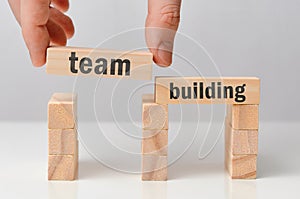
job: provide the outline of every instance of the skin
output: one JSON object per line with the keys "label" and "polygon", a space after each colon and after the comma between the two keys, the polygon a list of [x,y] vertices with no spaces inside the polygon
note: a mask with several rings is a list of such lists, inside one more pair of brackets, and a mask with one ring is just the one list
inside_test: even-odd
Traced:
{"label": "skin", "polygon": [[[46,50],[49,45],[57,45],[62,46],[66,45],[68,39],[74,35],[74,26],[72,20],[64,14],[69,8],[69,0],[8,0],[8,1],[17,21],[18,21],[22,29],[22,34],[30,55],[33,66],[41,66],[45,64],[46,60]],[[181,0],[148,0],[148,14],[145,26],[146,26],[145,31],[146,41],[149,49],[152,53],[154,62],[160,66],[166,67],[172,63],[172,54],[175,35],[179,24]]]}
{"label": "skin", "polygon": [[[66,45],[68,39],[74,35],[74,26],[72,20],[64,14],[69,8],[69,0],[8,0],[9,4],[14,14],[22,29],[22,34],[30,55],[33,66],[43,66],[46,62],[46,50],[49,45],[57,45],[62,46]],[[146,27],[145,35],[147,44],[153,55],[153,61],[160,66],[169,66],[172,62],[172,55],[174,39],[179,23],[181,0],[148,0],[148,14],[145,25]]]}

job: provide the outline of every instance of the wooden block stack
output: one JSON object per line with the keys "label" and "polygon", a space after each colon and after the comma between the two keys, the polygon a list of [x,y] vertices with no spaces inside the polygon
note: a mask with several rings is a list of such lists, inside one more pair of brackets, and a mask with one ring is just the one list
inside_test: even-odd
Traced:
{"label": "wooden block stack", "polygon": [[48,180],[74,180],[77,178],[78,170],[78,152],[77,127],[76,122],[77,124],[77,107],[77,95],[70,93],[55,93],[51,98],[48,104]]}
{"label": "wooden block stack", "polygon": [[142,180],[147,181],[163,181],[167,180],[167,170],[168,162],[167,158],[168,144],[168,107],[165,103],[164,105],[155,103],[153,94],[147,94],[143,96],[143,102],[142,100],[143,108],[142,118],[143,126],[142,154]]}
{"label": "wooden block stack", "polygon": [[225,122],[225,149],[226,153],[225,158],[225,163],[228,170],[230,174],[233,179],[255,179],[256,177],[257,164],[258,142],[259,110],[258,112],[259,105],[238,105],[234,104],[232,105],[227,105],[227,114]]}

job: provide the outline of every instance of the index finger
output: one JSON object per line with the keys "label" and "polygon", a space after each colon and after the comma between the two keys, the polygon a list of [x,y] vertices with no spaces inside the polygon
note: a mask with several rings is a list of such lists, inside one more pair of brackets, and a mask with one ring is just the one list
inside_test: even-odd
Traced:
{"label": "index finger", "polygon": [[21,0],[21,21],[22,33],[27,47],[29,51],[32,62],[34,66],[41,66],[45,64],[46,60],[46,51],[50,41],[49,34],[47,29],[46,24],[49,18],[49,10],[50,0]]}

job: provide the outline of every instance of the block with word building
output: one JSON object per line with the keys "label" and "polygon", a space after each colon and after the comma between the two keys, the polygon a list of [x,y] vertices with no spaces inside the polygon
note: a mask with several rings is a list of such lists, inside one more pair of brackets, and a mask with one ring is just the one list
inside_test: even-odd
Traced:
{"label": "block with word building", "polygon": [[227,104],[259,104],[260,100],[260,79],[253,77],[227,77],[213,78],[191,77],[155,77],[155,102],[159,104],[218,104],[222,103]]}

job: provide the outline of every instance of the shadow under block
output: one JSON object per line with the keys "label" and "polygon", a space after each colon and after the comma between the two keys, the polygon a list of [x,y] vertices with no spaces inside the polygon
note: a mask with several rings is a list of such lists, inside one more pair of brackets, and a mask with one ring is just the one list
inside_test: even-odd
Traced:
{"label": "shadow under block", "polygon": [[71,129],[76,128],[77,104],[77,95],[72,93],[56,93],[54,94],[53,94],[48,104],[48,129]]}
{"label": "shadow under block", "polygon": [[225,163],[228,171],[232,179],[254,179],[256,178],[257,164],[257,155],[252,154],[248,155],[234,155],[227,150],[226,153],[225,157],[226,157]]}
{"label": "shadow under block", "polygon": [[51,155],[73,155],[77,153],[78,149],[77,133],[76,129],[49,129],[48,132],[48,154]]}
{"label": "shadow under block", "polygon": [[48,158],[48,180],[64,180],[69,181],[77,179],[78,171],[78,153],[77,153],[73,155],[49,155]]}
{"label": "shadow under block", "polygon": [[167,179],[167,172],[168,160],[167,156],[149,155],[143,155],[142,158],[142,180],[145,181],[166,181]]}
{"label": "shadow under block", "polygon": [[237,130],[232,128],[229,123],[225,123],[225,144],[228,150],[234,155],[257,154],[258,152],[258,130]]}
{"label": "shadow under block", "polygon": [[115,78],[125,78],[145,80],[152,80],[152,62],[153,56],[150,52],[146,51],[120,51],[97,49],[88,48],[70,47],[49,47],[47,50],[47,55],[46,72],[49,74],[61,75],[84,76],[93,76]]}
{"label": "shadow under block", "polygon": [[190,77],[155,77],[155,102],[159,104],[217,104],[221,103],[232,104],[259,104],[260,100],[260,79],[253,77],[228,77],[212,78]]}
{"label": "shadow under block", "polygon": [[258,129],[259,127],[259,105],[227,105],[227,116],[231,125],[233,129],[240,129],[238,130],[245,129]]}
{"label": "shadow under block", "polygon": [[142,149],[142,154],[144,155],[149,154],[154,155],[165,156],[167,155],[168,147],[168,130],[143,130]]}
{"label": "shadow under block", "polygon": [[164,130],[168,129],[168,105],[158,104],[154,102],[154,95],[152,94],[145,94],[147,95],[143,95],[143,99],[142,102],[143,106],[142,121],[143,125],[143,129],[155,130],[159,130],[164,129]]}

